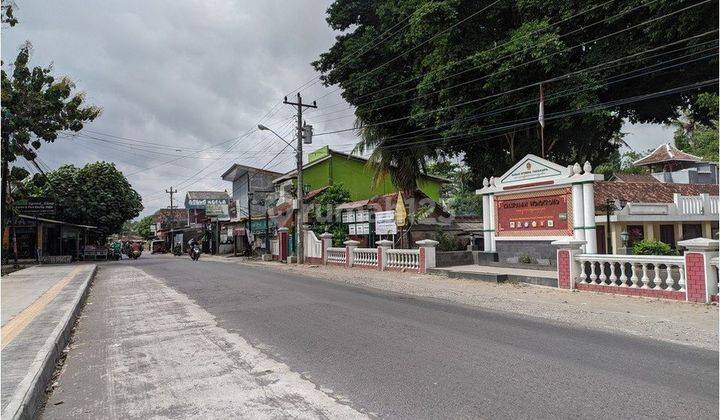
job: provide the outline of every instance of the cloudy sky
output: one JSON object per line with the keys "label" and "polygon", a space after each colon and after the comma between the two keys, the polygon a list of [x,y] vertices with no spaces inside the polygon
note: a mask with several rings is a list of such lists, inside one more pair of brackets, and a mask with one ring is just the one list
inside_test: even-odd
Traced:
{"label": "cloudy sky", "polygon": [[[88,102],[101,106],[104,114],[86,127],[81,137],[59,139],[54,145],[43,145],[38,155],[51,170],[67,162],[79,165],[100,160],[115,162],[143,197],[146,215],[169,203],[165,188],[178,188],[181,200],[187,190],[230,189],[230,184],[218,178],[234,162],[285,172],[293,166],[293,152],[270,133],[253,131],[260,121],[291,141],[294,109],[281,103],[283,97],[301,87],[304,101],[317,100],[320,110],[307,112],[306,119],[317,132],[349,127],[353,121],[352,114],[335,89],[322,87],[309,63],[332,45],[335,35],[323,19],[330,0],[276,0],[234,1],[230,0],[76,1],[49,2],[19,0],[16,14],[21,24],[2,30],[2,58],[5,63],[13,62],[19,46],[27,40],[33,42],[33,65],[53,64],[56,75],[69,75],[86,94]],[[625,126],[626,140],[635,150],[644,150],[668,141],[672,134],[662,126]],[[351,150],[354,140],[351,134],[317,137],[309,150],[328,144],[342,151]]]}

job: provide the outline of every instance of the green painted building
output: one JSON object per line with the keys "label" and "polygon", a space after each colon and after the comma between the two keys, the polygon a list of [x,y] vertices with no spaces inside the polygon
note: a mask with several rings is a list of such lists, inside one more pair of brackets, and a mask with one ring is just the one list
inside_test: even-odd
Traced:
{"label": "green painted building", "polygon": [[[398,192],[396,188],[388,177],[375,187],[373,182],[374,172],[367,164],[367,159],[332,150],[325,146],[309,154],[308,160],[303,169],[303,181],[307,191],[315,190],[327,186],[341,184],[350,191],[352,201],[368,199],[377,196]],[[440,198],[441,185],[450,181],[443,178],[426,175],[422,175],[418,181],[418,189],[437,202]],[[291,181],[296,177],[296,171],[291,171],[274,180],[275,184]]]}

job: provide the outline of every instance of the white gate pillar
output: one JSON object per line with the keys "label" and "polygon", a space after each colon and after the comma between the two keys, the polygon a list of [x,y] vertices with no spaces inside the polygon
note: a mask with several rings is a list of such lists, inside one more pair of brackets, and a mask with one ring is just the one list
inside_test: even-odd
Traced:
{"label": "white gate pillar", "polygon": [[[585,241],[585,233],[583,189],[582,183],[572,183],[573,227],[573,235],[575,240],[581,241]],[[581,168],[579,164],[575,163],[572,168],[574,176],[579,176],[581,173]]]}
{"label": "white gate pillar", "polygon": [[[597,245],[595,215],[594,190],[594,181],[589,181],[584,183],[582,188],[583,190],[584,216],[586,248],[585,252],[589,254],[597,254]],[[591,174],[592,167],[589,162],[586,161],[583,168],[585,176]]]}
{"label": "white gate pillar", "polygon": [[[492,240],[491,236],[492,226],[490,219],[490,196],[487,194],[482,194],[482,208],[483,230],[483,241],[484,245],[483,250],[490,253],[492,246]],[[486,189],[489,185],[489,182],[487,178],[483,178],[483,185]]]}

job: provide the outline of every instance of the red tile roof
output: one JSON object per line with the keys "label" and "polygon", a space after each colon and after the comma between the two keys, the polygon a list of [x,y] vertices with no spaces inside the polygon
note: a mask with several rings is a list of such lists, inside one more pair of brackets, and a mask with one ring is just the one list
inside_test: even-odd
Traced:
{"label": "red tile roof", "polygon": [[186,221],[188,217],[188,210],[184,208],[176,208],[172,209],[166,208],[157,210],[152,216],[152,219],[154,223],[166,221],[167,218],[173,217],[177,221]]}
{"label": "red tile roof", "polygon": [[652,165],[667,162],[703,162],[703,159],[697,156],[681,151],[669,143],[667,143],[658,147],[650,154],[634,162],[633,165],[638,166]]}
{"label": "red tile roof", "polygon": [[603,205],[607,199],[641,203],[673,203],[673,193],[678,193],[684,195],[698,195],[702,193],[706,193],[715,196],[719,195],[719,186],[716,184],[679,184],[655,182],[651,183],[617,182],[611,181],[599,181],[594,184],[594,190],[595,206]]}
{"label": "red tile roof", "polygon": [[659,183],[660,181],[651,175],[649,174],[613,174],[611,181],[627,183]]}

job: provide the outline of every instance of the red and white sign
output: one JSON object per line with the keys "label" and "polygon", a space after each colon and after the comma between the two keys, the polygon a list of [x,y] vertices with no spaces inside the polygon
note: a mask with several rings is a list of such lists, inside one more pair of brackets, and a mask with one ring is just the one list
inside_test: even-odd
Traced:
{"label": "red and white sign", "polygon": [[570,187],[557,189],[500,196],[495,198],[496,225],[496,237],[566,236],[572,236],[573,232],[572,217],[572,195]]}

